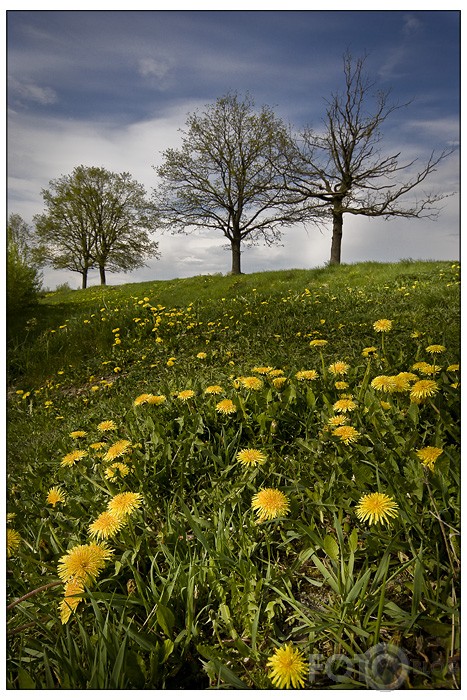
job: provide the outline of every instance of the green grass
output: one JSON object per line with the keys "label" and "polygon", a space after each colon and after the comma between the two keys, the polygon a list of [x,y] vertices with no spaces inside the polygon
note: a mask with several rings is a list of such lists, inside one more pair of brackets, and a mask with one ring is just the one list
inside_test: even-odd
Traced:
{"label": "green grass", "polygon": [[[372,263],[223,277],[217,275],[47,294],[25,317],[8,320],[8,512],[15,514],[8,526],[18,532],[22,541],[8,560],[8,602],[57,580],[57,564],[70,548],[91,542],[88,528],[117,493],[141,493],[142,504],[108,542],[115,552],[102,573],[88,585],[76,610],[65,625],[59,620],[63,586],[51,586],[24,599],[8,611],[8,686],[17,689],[118,689],[273,688],[266,664],[276,647],[290,642],[303,653],[311,671],[304,687],[366,688],[370,687],[457,688],[455,660],[459,649],[459,540],[460,512],[458,363],[460,350],[459,269],[458,263],[405,261],[395,264]],[[403,391],[383,393],[370,385],[374,377],[410,372],[436,382],[436,392],[418,404],[409,398],[414,377]],[[397,501],[397,518],[374,525],[359,520],[355,509],[362,494],[381,491]],[[252,509],[252,497],[266,487],[284,493],[290,506],[287,514],[259,524]],[[411,667],[401,675],[391,666],[382,680],[361,660],[378,651],[377,644],[391,644]],[[340,413],[333,405],[348,394],[357,406],[345,416],[357,432],[357,441],[344,444],[328,421]],[[112,477],[105,451],[118,438],[132,443],[121,459],[129,473]],[[262,451],[267,461],[245,468],[235,457],[245,447]],[[416,451],[428,445],[442,450],[432,470],[424,467]],[[56,485],[66,493],[66,502],[50,506],[46,493]],[[133,404],[144,392],[167,397],[161,405]],[[76,448],[88,453],[71,467],[61,466],[62,458]],[[279,387],[271,374],[256,371],[262,366],[281,370],[286,381]],[[236,412],[225,416],[215,407],[225,397],[233,402]],[[377,319],[392,319],[391,331],[379,334],[372,326]],[[258,391],[243,386],[240,378],[255,376],[263,383]],[[345,373],[336,377],[328,367],[337,361],[349,365]],[[102,433],[96,428],[103,420],[114,420],[116,431]],[[300,370],[316,370],[314,381],[296,377]],[[219,384],[222,395],[205,395],[206,387]],[[186,402],[176,396],[183,389],[195,392]],[[446,349],[434,355],[425,349],[434,343]],[[316,338],[328,341],[322,349],[309,345]],[[76,429],[87,432],[83,439],[69,437]],[[362,349],[374,346],[377,351],[366,356]],[[312,680],[315,658],[321,663]]]}

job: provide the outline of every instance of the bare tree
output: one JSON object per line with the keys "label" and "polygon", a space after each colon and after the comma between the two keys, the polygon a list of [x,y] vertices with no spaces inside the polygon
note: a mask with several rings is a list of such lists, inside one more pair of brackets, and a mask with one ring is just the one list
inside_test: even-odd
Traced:
{"label": "bare tree", "polygon": [[389,104],[390,91],[374,91],[374,83],[362,72],[366,57],[355,60],[347,53],[344,57],[345,90],[335,94],[328,101],[322,134],[307,128],[302,132],[290,157],[287,177],[289,190],[304,199],[314,214],[332,215],[332,239],[330,264],[339,264],[341,260],[341,247],[344,213],[372,217],[436,218],[439,212],[438,203],[449,194],[424,192],[418,199],[406,197],[425,180],[452,151],[444,151],[437,155],[433,151],[425,163],[417,167],[417,159],[400,163],[401,153],[387,154],[380,149],[381,127],[390,115],[407,104]]}
{"label": "bare tree", "polygon": [[302,220],[302,215],[293,207],[294,195],[285,191],[281,163],[285,165],[283,153],[285,143],[289,137],[285,124],[266,106],[258,113],[254,111],[254,104],[250,97],[240,100],[237,95],[229,93],[207,107],[204,113],[187,115],[187,131],[181,130],[183,141],[181,150],[169,149],[163,153],[164,163],[155,169],[162,183],[154,191],[154,201],[162,226],[175,233],[190,233],[194,227],[218,230],[229,240],[232,254],[232,275],[241,273],[241,242],[246,241],[252,244],[262,239],[268,246],[280,240],[280,227]]}

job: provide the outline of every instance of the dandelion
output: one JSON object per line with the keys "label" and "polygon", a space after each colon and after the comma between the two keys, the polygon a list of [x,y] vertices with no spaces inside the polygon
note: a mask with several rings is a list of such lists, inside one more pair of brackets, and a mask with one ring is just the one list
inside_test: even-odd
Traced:
{"label": "dandelion", "polygon": [[78,579],[72,578],[65,584],[64,599],[59,606],[61,620],[62,624],[66,624],[68,621],[71,615],[76,609],[83,598],[78,594],[84,592],[84,587],[82,582]]}
{"label": "dandelion", "polygon": [[344,390],[348,388],[349,386],[349,384],[345,381],[338,381],[336,382],[335,383],[335,388],[339,390]]}
{"label": "dandelion", "polygon": [[46,502],[51,505],[55,508],[56,504],[60,502],[65,503],[66,501],[65,492],[59,487],[52,487],[48,492]]}
{"label": "dandelion", "polygon": [[284,373],[285,372],[281,369],[271,369],[268,373],[269,377],[279,377],[283,375]]}
{"label": "dandelion", "polygon": [[11,528],[6,528],[6,541],[7,557],[10,558],[19,547],[21,543],[21,537],[15,529]]}
{"label": "dandelion", "polygon": [[394,391],[399,392],[410,391],[410,387],[409,380],[406,375],[408,373],[400,373],[393,377],[394,381]]}
{"label": "dandelion", "polygon": [[335,402],[333,406],[334,411],[344,413],[353,411],[357,408],[357,404],[351,399],[346,398],[342,398]]}
{"label": "dandelion", "polygon": [[259,523],[285,515],[290,511],[288,497],[278,489],[268,488],[259,491],[252,499],[252,509],[256,511],[258,516],[257,522]]}
{"label": "dandelion", "polygon": [[347,445],[357,441],[360,437],[360,433],[355,428],[351,426],[344,425],[338,427],[332,431],[332,434],[340,439],[343,443]]}
{"label": "dandelion", "polygon": [[236,458],[237,461],[244,466],[255,466],[260,464],[264,464],[267,460],[267,456],[261,451],[256,449],[248,448],[244,449],[237,453]]}
{"label": "dandelion", "polygon": [[357,517],[362,521],[369,520],[369,526],[380,521],[389,524],[388,517],[395,518],[397,515],[398,505],[394,500],[385,494],[376,492],[362,496],[356,509]]}
{"label": "dandelion", "polygon": [[205,359],[207,357],[207,353],[205,352],[200,352],[195,356],[199,359]]}
{"label": "dandelion", "polygon": [[456,363],[457,364],[452,364],[447,367],[447,371],[454,372],[459,371],[460,367],[460,365]]}
{"label": "dandelion", "polygon": [[288,689],[292,686],[294,688],[304,687],[304,683],[308,674],[308,666],[303,656],[303,653],[296,649],[290,644],[288,644],[280,648],[276,649],[273,655],[269,657],[266,666],[272,668],[268,675],[274,685],[280,689]]}
{"label": "dandelion", "polygon": [[242,386],[248,389],[255,390],[260,390],[263,386],[263,382],[260,378],[251,376],[249,377],[240,377],[239,380]]}
{"label": "dandelion", "polygon": [[316,339],[311,341],[310,341],[309,345],[311,346],[309,347],[323,347],[328,344],[328,341],[323,339]]}
{"label": "dandelion", "polygon": [[377,353],[377,348],[373,346],[369,346],[371,347],[367,347],[362,350],[362,356],[365,357],[370,357],[376,353]]}
{"label": "dandelion", "polygon": [[373,323],[373,327],[376,332],[387,332],[391,330],[392,326],[392,320],[384,319],[380,319]]}
{"label": "dandelion", "polygon": [[223,414],[231,414],[236,413],[237,409],[234,403],[229,399],[224,399],[216,404],[216,411]]}
{"label": "dandelion", "polygon": [[112,461],[126,453],[131,444],[130,440],[121,439],[109,447],[109,448],[103,458],[104,461]]}
{"label": "dandelion", "polygon": [[109,512],[120,518],[130,514],[135,510],[141,506],[142,497],[140,493],[124,492],[113,497],[109,503],[107,509]]}
{"label": "dandelion", "polygon": [[418,380],[412,387],[410,392],[410,396],[411,402],[415,403],[419,403],[424,400],[433,396],[440,390],[436,382],[432,380]]}
{"label": "dandelion", "polygon": [[332,416],[332,417],[328,419],[328,425],[333,426],[335,427],[344,425],[348,422],[348,418],[346,416],[342,415],[338,415],[336,416]]}
{"label": "dandelion", "polygon": [[90,449],[97,451],[101,449],[106,446],[106,443],[101,441],[93,443],[92,443],[89,445]]}
{"label": "dandelion", "polygon": [[433,354],[437,354],[442,353],[446,351],[446,347],[442,345],[434,344],[435,345],[430,345],[425,349],[427,353]]}
{"label": "dandelion", "polygon": [[297,372],[295,376],[299,381],[308,380],[315,380],[318,376],[318,374],[316,370],[303,370],[298,372]]}
{"label": "dandelion", "polygon": [[114,421],[112,420],[105,420],[101,422],[100,422],[97,427],[98,431],[103,432],[104,432],[110,431],[118,429]]}
{"label": "dandelion", "polygon": [[371,383],[371,386],[378,391],[382,391],[388,393],[393,393],[396,389],[396,384],[394,376],[381,375],[374,378]]}
{"label": "dandelion", "polygon": [[86,436],[87,435],[86,431],[82,430],[78,430],[76,431],[72,431],[69,435],[71,438],[76,439],[82,438]]}
{"label": "dandelion", "polygon": [[159,405],[163,404],[166,400],[166,396],[164,395],[152,395],[147,399],[147,403],[150,405]]}
{"label": "dandelion", "polygon": [[136,397],[133,403],[134,406],[143,405],[141,404],[147,403],[152,396],[152,394],[148,393],[144,393]]}
{"label": "dandelion", "polygon": [[98,576],[101,571],[105,566],[106,560],[111,558],[113,552],[104,545],[91,544],[85,545],[78,545],[67,551],[67,554],[61,557],[58,564],[58,575],[60,579],[66,582],[73,578],[81,582],[86,585]]}
{"label": "dandelion", "polygon": [[269,366],[263,366],[259,367],[255,367],[250,371],[260,374],[267,374],[273,371],[273,368]]}
{"label": "dandelion", "polygon": [[444,451],[440,448],[428,446],[418,450],[416,454],[419,458],[424,466],[434,471],[434,466],[435,462],[438,458]]}
{"label": "dandelion", "polygon": [[337,361],[339,362],[332,363],[328,368],[329,372],[334,375],[337,375],[346,374],[349,368],[349,365],[342,361]]}
{"label": "dandelion", "polygon": [[223,388],[219,385],[210,385],[205,389],[204,393],[206,394],[210,394],[217,395],[223,393]]}
{"label": "dandelion", "polygon": [[439,366],[430,364],[422,361],[414,364],[411,368],[419,371],[423,374],[428,375],[435,374],[441,369]]}
{"label": "dandelion", "polygon": [[276,377],[272,380],[273,386],[277,389],[281,389],[287,381],[287,377]]}
{"label": "dandelion", "polygon": [[111,537],[119,531],[123,525],[123,519],[120,517],[109,511],[103,511],[97,518],[88,528],[89,533],[91,537],[95,537],[97,539],[106,539]]}
{"label": "dandelion", "polygon": [[177,394],[177,398],[183,401],[186,401],[195,396],[195,392],[192,390],[185,390],[183,391],[182,391]]}
{"label": "dandelion", "polygon": [[61,466],[71,466],[82,459],[88,454],[86,450],[74,450],[63,457],[61,461]]}

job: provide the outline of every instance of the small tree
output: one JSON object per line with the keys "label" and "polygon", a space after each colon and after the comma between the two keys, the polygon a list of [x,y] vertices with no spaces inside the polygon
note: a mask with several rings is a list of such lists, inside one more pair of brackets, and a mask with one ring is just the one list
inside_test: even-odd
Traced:
{"label": "small tree", "polygon": [[323,215],[332,216],[332,241],[330,263],[340,264],[344,213],[373,217],[436,218],[440,210],[435,205],[447,194],[425,193],[418,199],[410,200],[407,196],[425,180],[452,151],[444,151],[437,155],[433,152],[425,163],[417,169],[414,160],[400,164],[400,152],[393,154],[383,153],[378,146],[382,137],[380,127],[393,112],[408,105],[389,104],[389,91],[378,91],[373,95],[374,84],[363,73],[365,58],[353,61],[349,54],[344,54],[345,88],[343,92],[334,94],[328,103],[323,133],[316,133],[308,127],[302,132],[295,150],[290,153],[288,183],[289,190],[307,201],[315,217],[321,211]]}
{"label": "small tree", "polygon": [[144,188],[127,173],[112,173],[103,168],[79,166],[70,174],[49,183],[49,189],[41,191],[47,212],[35,217],[36,233],[42,247],[42,262],[51,264],[56,268],[63,268],[78,272],[82,275],[82,287],[86,289],[88,270],[99,267],[101,285],[106,283],[105,271],[129,271],[143,265],[145,258],[158,255],[158,245],[150,241],[148,232],[154,225],[153,210],[145,198]]}
{"label": "small tree", "polygon": [[207,107],[204,113],[187,115],[187,131],[181,130],[183,141],[181,150],[169,149],[165,151],[163,164],[155,169],[161,180],[160,186],[154,190],[154,201],[160,217],[161,225],[175,233],[190,233],[193,227],[218,230],[229,240],[232,254],[232,274],[241,273],[241,242],[247,240],[250,244],[262,240],[269,246],[280,239],[280,227],[302,219],[293,206],[293,197],[284,190],[280,164],[284,162],[283,151],[289,137],[285,126],[267,106],[258,113],[254,111],[254,104],[250,97],[240,100],[236,94],[229,93]]}
{"label": "small tree", "polygon": [[29,225],[17,214],[11,214],[8,220],[7,232],[7,311],[9,315],[22,309],[36,302],[38,293],[41,287],[41,277],[34,262],[31,240],[31,231]]}

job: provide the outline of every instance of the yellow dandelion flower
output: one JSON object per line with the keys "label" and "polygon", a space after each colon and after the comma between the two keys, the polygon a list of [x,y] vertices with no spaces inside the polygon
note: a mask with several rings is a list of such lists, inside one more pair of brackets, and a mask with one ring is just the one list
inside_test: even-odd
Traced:
{"label": "yellow dandelion flower", "polygon": [[335,402],[333,406],[334,411],[343,413],[350,412],[356,409],[357,405],[352,399],[342,398]]}
{"label": "yellow dandelion flower", "polygon": [[273,368],[269,366],[262,366],[258,367],[254,367],[251,371],[259,374],[267,374],[274,370],[273,369]]}
{"label": "yellow dandelion flower", "polygon": [[83,430],[75,430],[77,431],[72,431],[69,435],[71,438],[76,439],[82,438],[86,436],[87,434],[87,432]]}
{"label": "yellow dandelion flower", "polygon": [[308,674],[308,665],[305,660],[302,652],[292,646],[292,644],[287,644],[280,648],[276,649],[273,655],[269,657],[266,664],[271,670],[268,675],[272,682],[277,688],[282,689],[296,688],[303,687]]}
{"label": "yellow dandelion flower", "polygon": [[106,539],[111,537],[119,531],[123,525],[123,519],[110,511],[104,511],[89,525],[88,530],[91,537],[95,537],[97,539]]}
{"label": "yellow dandelion flower", "polygon": [[330,373],[335,375],[346,374],[349,368],[349,365],[342,361],[338,361],[332,364],[327,368]]}
{"label": "yellow dandelion flower", "polygon": [[396,384],[394,376],[381,375],[376,377],[372,380],[371,385],[374,389],[388,393],[393,393],[396,389]]}
{"label": "yellow dandelion flower", "polygon": [[399,392],[410,391],[410,385],[409,380],[406,375],[408,373],[400,373],[393,377],[394,381],[394,391]]}
{"label": "yellow dandelion flower", "polygon": [[61,466],[71,466],[82,459],[88,454],[86,450],[74,450],[63,457],[61,461]]}
{"label": "yellow dandelion flower", "polygon": [[117,426],[113,420],[105,420],[101,422],[100,422],[97,427],[98,431],[103,432],[115,430],[117,429]]}
{"label": "yellow dandelion flower", "polygon": [[332,434],[340,439],[343,443],[347,445],[357,441],[361,435],[358,430],[351,426],[344,425],[338,427],[332,431]]}
{"label": "yellow dandelion flower", "polygon": [[411,372],[401,372],[396,376],[399,378],[403,378],[407,380],[409,382],[414,382],[419,380],[419,376]]}
{"label": "yellow dandelion flower", "polygon": [[433,354],[437,354],[442,353],[446,351],[446,347],[442,345],[434,344],[435,345],[430,345],[425,349],[427,353]]}
{"label": "yellow dandelion flower", "polygon": [[285,515],[290,511],[288,497],[278,489],[268,488],[259,491],[252,499],[252,509],[257,512],[258,517],[257,520],[259,523]]}
{"label": "yellow dandelion flower", "polygon": [[391,408],[391,404],[385,401],[381,400],[380,403],[381,407],[385,410],[389,410]]}
{"label": "yellow dandelion flower", "polygon": [[147,399],[147,403],[150,405],[159,405],[163,404],[166,400],[166,396],[164,395],[150,395]]}
{"label": "yellow dandelion flower", "polygon": [[130,514],[135,510],[141,507],[142,497],[140,493],[128,492],[123,492],[113,497],[108,505],[107,510],[118,517],[123,517]]}
{"label": "yellow dandelion flower", "polygon": [[459,371],[460,367],[460,365],[456,363],[457,364],[452,364],[447,367],[447,371],[453,371],[451,372]]}
{"label": "yellow dandelion flower", "polygon": [[369,346],[371,347],[367,347],[362,350],[362,356],[365,357],[370,357],[376,353],[377,353],[377,348],[373,346]]}
{"label": "yellow dandelion flower", "polygon": [[241,385],[246,388],[252,390],[260,390],[263,386],[263,381],[257,377],[250,376],[248,377],[243,377],[239,378]]}
{"label": "yellow dandelion flower", "polygon": [[205,352],[200,352],[195,356],[199,359],[205,359],[207,357],[207,353]]}
{"label": "yellow dandelion flower", "polygon": [[333,426],[335,427],[344,425],[348,422],[348,418],[346,416],[342,415],[338,415],[336,416],[332,416],[332,417],[328,419],[328,425]]}
{"label": "yellow dandelion flower", "polygon": [[287,378],[285,377],[276,377],[272,380],[273,386],[277,389],[281,389],[287,382]]}
{"label": "yellow dandelion flower", "polygon": [[142,405],[143,404],[148,402],[148,401],[152,396],[152,394],[148,393],[144,393],[135,398],[135,399],[133,403],[134,406]]}
{"label": "yellow dandelion flower", "polygon": [[309,345],[311,346],[309,347],[323,347],[328,344],[328,341],[323,339],[316,339],[311,341],[310,341]]}
{"label": "yellow dandelion flower", "polygon": [[89,445],[90,449],[97,451],[101,449],[106,446],[106,443],[101,441],[100,442],[96,442]]}
{"label": "yellow dandelion flower", "polygon": [[10,558],[19,547],[21,543],[21,537],[18,532],[14,529],[10,528],[6,528],[6,541],[7,557]]}
{"label": "yellow dandelion flower", "polygon": [[61,580],[66,581],[73,578],[85,584],[87,584],[96,578],[104,567],[106,560],[111,558],[113,552],[104,545],[91,544],[85,545],[78,545],[67,551],[67,554],[61,557],[58,564],[58,575]]}
{"label": "yellow dandelion flower", "polygon": [[117,442],[110,446],[103,458],[104,461],[112,461],[126,453],[130,446],[131,446],[131,442],[128,440],[122,439],[117,441]]}
{"label": "yellow dandelion flower", "polygon": [[241,450],[237,453],[236,458],[237,461],[244,466],[255,466],[260,464],[264,464],[267,460],[267,456],[261,451],[256,449],[249,448]]}
{"label": "yellow dandelion flower", "polygon": [[376,332],[387,332],[391,330],[393,321],[392,320],[384,319],[380,319],[373,323],[373,327]]}
{"label": "yellow dandelion flower", "polygon": [[335,384],[335,388],[339,390],[344,390],[348,388],[349,386],[349,384],[345,381],[336,381]]}
{"label": "yellow dandelion flower", "polygon": [[182,391],[177,394],[177,398],[183,401],[186,401],[195,396],[195,392],[192,390],[185,390],[183,391]]}
{"label": "yellow dandelion flower", "polygon": [[224,399],[216,404],[216,411],[223,414],[231,414],[236,413],[237,409],[234,403],[229,399]]}
{"label": "yellow dandelion flower", "polygon": [[419,458],[424,466],[434,471],[434,466],[435,462],[438,458],[443,452],[443,449],[431,446],[427,446],[418,450],[416,454]]}
{"label": "yellow dandelion flower", "polygon": [[423,374],[427,375],[436,374],[441,369],[439,366],[430,364],[426,362],[422,361],[414,364],[411,368],[419,371]]}
{"label": "yellow dandelion flower", "polygon": [[410,392],[410,396],[411,402],[415,403],[419,403],[425,399],[429,398],[435,395],[439,390],[439,388],[436,382],[432,380],[418,380],[412,387]]}
{"label": "yellow dandelion flower", "polygon": [[112,466],[110,466],[105,469],[104,474],[105,478],[106,478],[111,481],[116,481],[117,477],[117,472],[118,470]]}
{"label": "yellow dandelion flower", "polygon": [[271,369],[268,373],[269,377],[279,377],[283,375],[284,373],[285,372],[281,369]]}
{"label": "yellow dandelion flower", "polygon": [[299,381],[308,380],[315,380],[318,376],[318,372],[315,370],[303,370],[296,373],[295,376]]}
{"label": "yellow dandelion flower", "polygon": [[71,615],[76,609],[83,598],[79,594],[84,592],[84,584],[78,579],[71,578],[65,585],[64,598],[59,607],[61,622],[66,625]]}
{"label": "yellow dandelion flower", "polygon": [[204,393],[207,394],[212,394],[217,395],[223,393],[223,388],[219,385],[210,385],[205,389]]}
{"label": "yellow dandelion flower", "polygon": [[52,487],[48,492],[46,502],[51,505],[55,508],[56,504],[60,502],[65,503],[66,499],[65,492],[59,487]]}
{"label": "yellow dandelion flower", "polygon": [[393,518],[397,517],[398,506],[396,502],[385,494],[376,492],[362,496],[356,508],[357,517],[362,521],[369,520],[369,526],[380,521],[389,524],[389,517]]}

